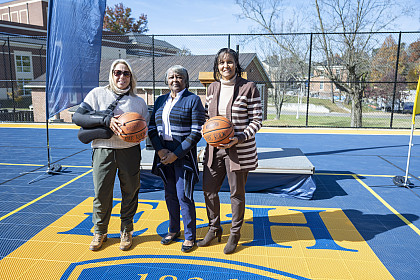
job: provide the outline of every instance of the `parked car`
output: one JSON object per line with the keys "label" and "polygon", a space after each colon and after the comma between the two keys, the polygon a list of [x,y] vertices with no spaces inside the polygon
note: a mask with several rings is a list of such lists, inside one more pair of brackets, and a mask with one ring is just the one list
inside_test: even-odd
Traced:
{"label": "parked car", "polygon": [[[398,101],[395,101],[394,106],[394,110],[392,111],[397,112],[401,112],[401,109],[402,107]],[[392,102],[388,102],[388,104],[387,102],[384,108],[386,112],[391,112],[392,110]]]}
{"label": "parked car", "polygon": [[403,104],[402,113],[409,113],[411,114],[413,112],[414,102],[406,102]]}

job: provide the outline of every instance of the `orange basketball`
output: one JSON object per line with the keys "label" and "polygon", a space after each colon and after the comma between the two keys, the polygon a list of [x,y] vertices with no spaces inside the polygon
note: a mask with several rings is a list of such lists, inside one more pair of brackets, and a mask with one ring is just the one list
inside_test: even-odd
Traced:
{"label": "orange basketball", "polygon": [[207,143],[212,146],[217,147],[221,144],[225,144],[230,142],[230,138],[234,136],[234,130],[233,125],[227,118],[220,116],[216,116],[211,118],[205,122],[202,128],[202,134]]}
{"label": "orange basketball", "polygon": [[120,137],[123,140],[127,142],[140,142],[146,138],[147,134],[147,124],[144,118],[139,114],[135,112],[128,112],[121,115],[118,119],[122,124],[120,127],[122,130]]}

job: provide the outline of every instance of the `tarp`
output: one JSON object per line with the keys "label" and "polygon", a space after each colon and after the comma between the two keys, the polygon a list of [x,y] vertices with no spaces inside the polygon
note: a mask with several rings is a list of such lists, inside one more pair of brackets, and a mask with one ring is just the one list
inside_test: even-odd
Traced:
{"label": "tarp", "polygon": [[47,34],[46,102],[47,106],[46,111],[47,120],[63,110],[81,102],[86,94],[93,88],[99,86],[99,71],[101,56],[101,46],[103,21],[106,4],[106,0],[86,0],[82,1],[66,0],[49,0],[49,8]]}
{"label": "tarp", "polygon": [[[313,195],[316,189],[316,185],[312,175],[304,174],[290,174],[268,173],[249,172],[246,185],[246,192],[252,192],[267,193],[282,197],[291,197],[308,200],[313,198]],[[156,191],[164,189],[163,183],[160,177],[154,175],[148,170],[141,170],[141,187],[140,192],[147,192]],[[226,178],[221,188],[221,192],[229,192],[230,190]],[[200,181],[195,185],[194,189],[195,191],[202,190],[202,173],[200,173]]]}

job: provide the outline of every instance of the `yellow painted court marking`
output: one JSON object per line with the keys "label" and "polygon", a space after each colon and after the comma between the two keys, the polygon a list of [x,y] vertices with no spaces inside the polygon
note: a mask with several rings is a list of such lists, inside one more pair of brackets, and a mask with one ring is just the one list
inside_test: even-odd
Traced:
{"label": "yellow painted court marking", "polygon": [[1,218],[0,216],[0,221],[6,218],[31,205],[45,197],[57,191],[75,181],[92,172],[92,169],[76,177],[62,185],[48,192],[26,204],[3,216]]}
{"label": "yellow painted court marking", "polygon": [[[345,134],[368,135],[410,135],[411,131],[410,129],[375,129],[339,128],[314,128],[298,127],[294,128],[282,127],[264,127],[259,130],[259,132],[264,133],[283,133],[306,134]],[[0,127],[9,128],[46,128],[45,123],[0,123]],[[50,123],[48,128],[59,129],[79,129],[79,126],[71,123],[66,123],[58,124]],[[414,131],[414,135],[420,135],[420,130],[416,130],[418,131]]]}
{"label": "yellow painted court marking", "polygon": [[[45,123],[41,124],[42,123],[20,123],[22,124],[14,123],[0,123],[0,127],[7,128],[46,128],[46,127]],[[79,126],[70,123],[66,124],[51,124],[51,123],[48,125],[50,129],[51,128],[56,129],[56,128],[63,129],[79,129]]]}
{"label": "yellow painted court marking", "polygon": [[392,178],[396,176],[394,175],[378,175],[360,174],[350,174],[342,173],[344,174],[332,173],[316,173],[313,175],[320,175],[337,176],[354,176],[354,175],[362,177],[384,177],[388,178],[388,177]]}
{"label": "yellow painted court marking", "polygon": [[[367,129],[345,128],[307,128],[303,127],[301,128],[272,127],[274,128],[268,127],[263,127],[257,132],[266,133],[280,133],[303,134],[340,134],[363,135],[410,135],[411,131],[410,129],[397,129],[399,130],[391,129]],[[414,131],[414,135],[420,135],[420,131]]]}
{"label": "yellow painted court marking", "polygon": [[36,166],[41,167],[46,165],[38,164],[22,164],[6,163],[0,163],[0,165],[4,165],[19,166]]}
{"label": "yellow painted court marking", "polygon": [[383,204],[392,212],[397,216],[405,223],[410,227],[419,235],[420,235],[420,230],[414,225],[409,221],[402,215],[390,205],[381,197],[366,184],[360,179],[359,179],[357,175],[352,175],[355,179],[371,193]]}

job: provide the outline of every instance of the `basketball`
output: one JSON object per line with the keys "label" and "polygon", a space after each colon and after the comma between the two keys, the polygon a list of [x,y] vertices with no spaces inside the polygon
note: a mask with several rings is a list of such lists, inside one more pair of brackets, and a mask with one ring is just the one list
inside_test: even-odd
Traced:
{"label": "basketball", "polygon": [[210,145],[217,147],[221,144],[225,144],[230,142],[230,138],[234,136],[234,130],[233,125],[227,118],[220,116],[216,116],[211,118],[205,122],[202,128],[202,134],[206,142]]}
{"label": "basketball", "polygon": [[122,124],[120,127],[122,131],[121,135],[119,137],[123,140],[127,142],[134,142],[132,143],[140,142],[146,138],[147,134],[147,124],[145,119],[139,114],[135,112],[128,112],[121,115],[118,119]]}

